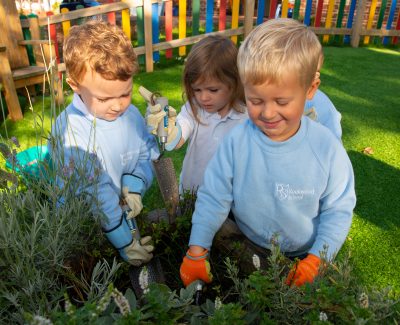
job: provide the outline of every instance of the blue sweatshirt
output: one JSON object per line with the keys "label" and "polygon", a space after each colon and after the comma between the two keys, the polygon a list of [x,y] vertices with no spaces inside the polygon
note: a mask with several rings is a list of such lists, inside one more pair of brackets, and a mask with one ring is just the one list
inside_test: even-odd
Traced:
{"label": "blue sweatshirt", "polygon": [[189,245],[196,245],[210,249],[214,235],[222,225],[231,209],[240,229],[247,237],[259,246],[270,248],[271,238],[276,235],[282,251],[291,256],[297,256],[308,252],[319,256],[324,247],[329,247],[327,252],[329,259],[340,249],[348,233],[351,223],[353,209],[356,201],[354,189],[354,177],[351,163],[343,146],[328,129],[306,117],[302,117],[300,130],[291,138],[283,142],[273,142],[249,120],[235,128],[226,136],[206,169],[203,186],[200,187],[192,220],[192,227]]}
{"label": "blue sweatshirt", "polygon": [[130,105],[127,111],[114,121],[108,121],[94,118],[88,111],[79,96],[75,94],[72,102],[58,117],[52,129],[52,136],[55,141],[54,146],[49,141],[48,148],[55,166],[63,166],[64,177],[57,177],[57,183],[62,188],[69,175],[78,185],[77,193],[84,192],[93,194],[97,201],[93,205],[94,212],[102,212],[107,218],[103,223],[103,229],[108,230],[114,228],[120,222],[122,213],[120,202],[122,176],[126,174],[138,176],[143,182],[143,189],[150,187],[153,177],[152,160],[157,159],[159,155],[158,147],[154,136],[148,133],[143,117],[135,106]]}
{"label": "blue sweatshirt", "polygon": [[340,140],[342,135],[341,120],[341,114],[337,110],[332,102],[327,95],[318,89],[314,96],[311,100],[307,100],[305,104],[304,110],[304,114],[308,115],[314,121],[318,122],[326,127],[331,130],[336,137]]}

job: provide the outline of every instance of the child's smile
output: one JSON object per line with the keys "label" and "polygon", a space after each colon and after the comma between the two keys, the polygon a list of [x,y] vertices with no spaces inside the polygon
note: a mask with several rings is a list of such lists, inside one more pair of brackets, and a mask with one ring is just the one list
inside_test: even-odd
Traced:
{"label": "child's smile", "polygon": [[291,76],[286,78],[278,84],[270,82],[266,82],[260,85],[244,85],[247,106],[250,119],[257,125],[264,134],[274,141],[285,141],[294,135],[300,126],[300,121],[303,114],[305,101],[307,99],[311,99],[317,89],[313,84],[306,92],[295,77]]}

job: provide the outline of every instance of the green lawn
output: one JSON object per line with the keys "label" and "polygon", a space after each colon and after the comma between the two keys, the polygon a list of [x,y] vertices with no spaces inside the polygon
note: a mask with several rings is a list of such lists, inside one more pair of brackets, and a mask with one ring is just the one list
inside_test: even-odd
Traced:
{"label": "green lawn", "polygon": [[[392,285],[396,292],[400,292],[400,279],[398,271],[400,267],[400,189],[400,106],[399,102],[400,86],[400,51],[365,48],[356,49],[346,48],[325,48],[326,59],[322,75],[321,88],[328,94],[342,115],[343,141],[353,164],[356,180],[357,203],[352,226],[344,251],[350,249],[353,257],[355,272],[364,283],[381,287]],[[363,154],[363,148],[370,147],[374,150],[372,155]]]}
{"label": "green lawn", "polygon": [[[396,292],[400,294],[400,278],[398,274],[400,267],[400,178],[400,106],[399,102],[400,86],[400,50],[362,48],[358,49],[325,47],[325,61],[321,77],[322,81],[321,89],[326,92],[342,114],[343,142],[352,161],[356,178],[357,205],[355,209],[353,224],[348,238],[338,258],[350,249],[354,266],[354,270],[363,284],[381,287],[392,286]],[[146,105],[137,92],[138,85],[142,85],[153,91],[159,91],[170,99],[170,104],[178,110],[182,104],[181,77],[183,60],[172,60],[169,62],[155,65],[155,73],[140,73],[135,79],[133,102],[143,113]],[[24,148],[37,144],[41,136],[45,135],[50,125],[49,101],[45,101],[45,121],[43,125],[40,118],[28,111],[25,114],[25,119],[17,123],[7,123],[7,137],[16,136]],[[155,183],[145,200],[146,208],[151,209],[162,206],[162,201]],[[175,166],[179,174],[185,148],[167,155],[173,157]],[[42,99],[38,98],[33,110],[42,116],[43,106]],[[365,147],[372,147],[373,153],[369,155],[362,153]],[[5,137],[5,125],[1,125],[1,134]],[[46,132],[39,131],[42,125]],[[35,124],[40,126],[38,132]]]}

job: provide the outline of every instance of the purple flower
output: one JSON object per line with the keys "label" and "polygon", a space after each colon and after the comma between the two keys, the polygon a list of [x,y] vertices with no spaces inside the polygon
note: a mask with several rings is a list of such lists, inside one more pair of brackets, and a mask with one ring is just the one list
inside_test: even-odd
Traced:
{"label": "purple flower", "polygon": [[10,140],[16,145],[17,148],[21,147],[20,146],[20,144],[18,140],[14,135],[13,138],[12,136]]}

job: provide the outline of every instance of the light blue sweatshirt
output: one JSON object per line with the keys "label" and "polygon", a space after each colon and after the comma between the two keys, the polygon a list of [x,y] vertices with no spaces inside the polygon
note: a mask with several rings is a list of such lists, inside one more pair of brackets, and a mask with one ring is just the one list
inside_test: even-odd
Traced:
{"label": "light blue sweatshirt", "polygon": [[309,115],[310,118],[326,127],[340,140],[342,135],[341,120],[341,114],[337,110],[332,102],[327,95],[318,89],[314,96],[311,100],[307,100],[305,104],[304,110],[304,114]]}
{"label": "light blue sweatshirt", "polygon": [[[127,111],[114,121],[108,121],[94,118],[88,111],[85,105],[78,95],[74,94],[73,102],[61,113],[52,129],[52,136],[55,141],[54,146],[49,142],[48,147],[54,163],[58,166],[64,166],[65,179],[57,177],[58,186],[64,186],[64,181],[69,176],[78,184],[77,193],[82,192],[91,193],[98,200],[97,204],[93,203],[93,209],[99,209],[107,218],[102,225],[106,231],[115,228],[121,221],[122,210],[119,204],[123,180],[125,176],[133,175],[141,179],[139,189],[141,195],[151,185],[153,177],[152,165],[151,161],[159,157],[158,147],[154,136],[148,133],[143,117],[135,106],[130,105]],[[97,184],[88,185],[91,180],[97,180]],[[80,171],[84,173],[78,175]]]}
{"label": "light blue sweatshirt", "polygon": [[325,245],[329,248],[327,252],[329,259],[340,249],[348,233],[356,200],[354,189],[354,177],[351,163],[343,146],[328,129],[306,117],[302,117],[300,130],[291,138],[283,142],[273,142],[249,120],[235,128],[226,136],[206,169],[203,186],[200,187],[192,220],[192,227],[189,245],[196,245],[210,249],[215,234],[220,228],[231,209],[240,229],[247,237],[259,246],[270,248],[271,238],[276,234],[282,251],[291,256],[297,256],[308,252],[319,256]]}

